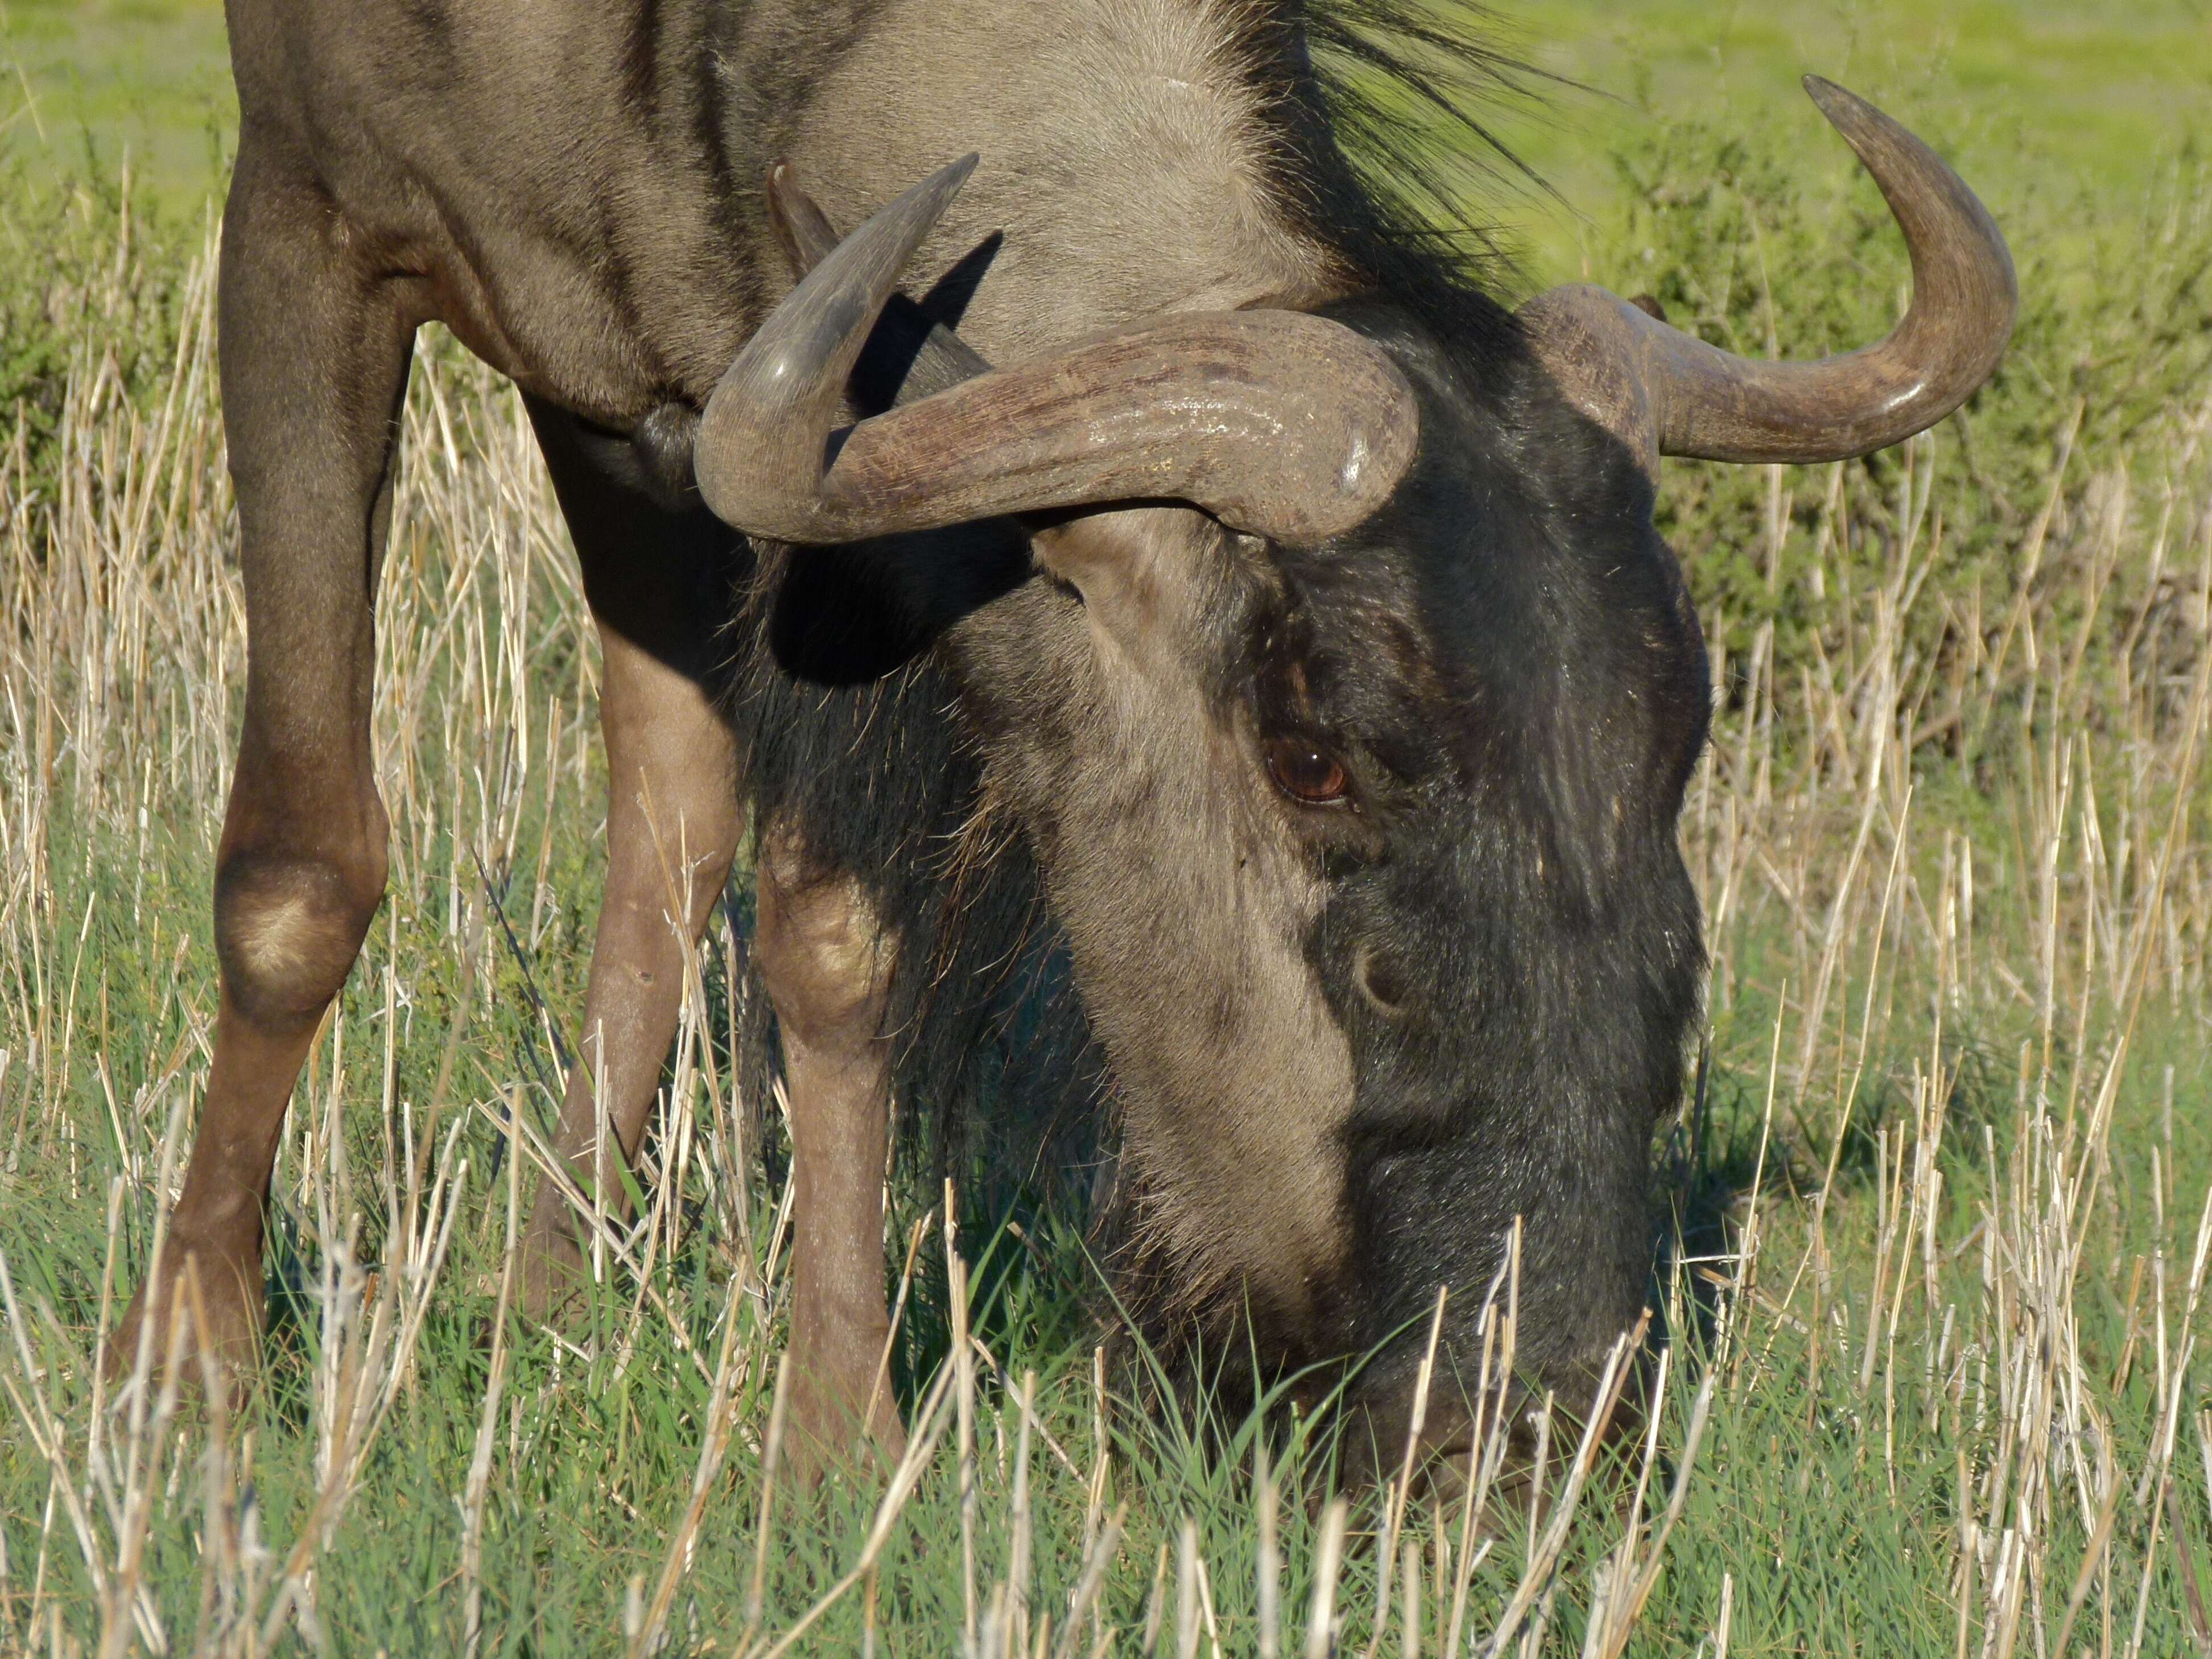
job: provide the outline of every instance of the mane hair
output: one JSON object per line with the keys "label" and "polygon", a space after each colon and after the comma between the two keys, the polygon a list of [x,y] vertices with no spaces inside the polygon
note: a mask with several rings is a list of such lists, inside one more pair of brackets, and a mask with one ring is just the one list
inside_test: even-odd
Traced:
{"label": "mane hair", "polygon": [[1516,252],[1482,208],[1519,194],[1548,192],[1540,177],[1510,148],[1494,124],[1494,111],[1538,107],[1553,77],[1503,49],[1501,27],[1486,7],[1449,0],[1280,0],[1257,9],[1267,15],[1250,37],[1256,44],[1269,32],[1285,40],[1275,58],[1291,75],[1272,99],[1288,143],[1273,181],[1281,204],[1312,237],[1337,250],[1370,289],[1398,301],[1444,335],[1477,349],[1501,343],[1500,302],[1525,286]]}

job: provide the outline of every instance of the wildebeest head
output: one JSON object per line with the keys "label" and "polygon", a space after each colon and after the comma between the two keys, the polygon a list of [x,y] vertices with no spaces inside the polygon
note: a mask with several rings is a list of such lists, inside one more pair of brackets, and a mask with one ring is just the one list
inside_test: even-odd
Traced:
{"label": "wildebeest head", "polygon": [[1386,1443],[1401,1430],[1439,1287],[1450,1290],[1429,1442],[1448,1450],[1467,1429],[1449,1380],[1473,1370],[1475,1322],[1516,1225],[1522,1373],[1584,1397],[1597,1362],[1636,1317],[1649,1273],[1648,1154],[1656,1118],[1675,1100],[1702,966],[1697,902],[1674,841],[1682,793],[1704,739],[1709,691],[1700,632],[1651,511],[1661,454],[1755,462],[1835,459],[1896,442],[1952,410],[1987,375],[2010,330],[2014,280],[2001,236],[1968,190],[1917,140],[1848,93],[1814,82],[1813,94],[1876,177],[1905,230],[1916,271],[1913,309],[1879,346],[1811,365],[1747,363],[1596,289],[1554,289],[1471,343],[1387,291],[1353,293],[1317,309],[1174,314],[996,371],[940,328],[915,357],[908,404],[841,428],[848,379],[906,263],[972,165],[948,167],[840,241],[786,183],[781,210],[806,277],[744,348],[706,409],[696,444],[698,483],[714,512],[744,531],[804,545],[1012,517],[1042,571],[963,624],[954,665],[993,799],[1023,825],[1113,1073],[1130,1232],[1123,1285],[1153,1330],[1254,1349],[1267,1371],[1373,1352],[1352,1392]]}

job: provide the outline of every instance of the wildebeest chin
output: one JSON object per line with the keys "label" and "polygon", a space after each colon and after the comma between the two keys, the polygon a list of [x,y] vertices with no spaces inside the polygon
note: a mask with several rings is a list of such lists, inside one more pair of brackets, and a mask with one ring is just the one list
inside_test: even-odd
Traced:
{"label": "wildebeest chin", "polygon": [[[382,895],[385,823],[368,762],[371,613],[410,341],[434,319],[523,388],[601,627],[610,782],[608,890],[557,1149],[586,1194],[642,1135],[682,993],[682,928],[703,929],[750,825],[757,889],[755,1069],[781,1066],[792,1138],[794,1420],[802,1455],[902,1433],[878,1373],[887,1334],[881,1194],[892,1102],[1028,1180],[1089,1188],[1115,1292],[1161,1352],[1242,1355],[1247,1382],[1341,1376],[1375,1440],[1401,1435],[1440,1289],[1442,1374],[1470,1375],[1484,1297],[1517,1229],[1521,1374],[1574,1398],[1640,1310],[1650,1270],[1649,1146],[1678,1091],[1702,974],[1698,908],[1674,836],[1711,696],[1699,628],[1652,513],[1662,455],[1777,463],[1861,455],[1942,419],[1987,376],[2011,327],[2014,281],[2001,236],[1963,183],[1901,126],[1825,82],[1808,88],[1885,191],[1914,261],[1913,307],[1882,343],[1813,364],[1746,362],[1588,285],[1509,304],[1423,222],[1419,145],[1326,65],[1350,64],[1419,104],[1448,62],[1483,68],[1480,42],[1389,0],[1081,0],[666,1],[634,14],[564,0],[492,27],[472,0],[368,0],[346,26],[266,0],[233,0],[242,130],[222,266],[223,396],[241,523],[251,672],[216,904],[224,999],[209,1095],[161,1277],[134,1302],[118,1355],[196,1261],[217,1357],[243,1378],[258,1355],[262,1202],[286,1096]],[[574,1197],[547,1189],[525,1247],[529,1306],[557,1316],[585,1261]],[[1462,1443],[1468,1417],[1448,1379],[1424,1431],[1435,1451]]]}

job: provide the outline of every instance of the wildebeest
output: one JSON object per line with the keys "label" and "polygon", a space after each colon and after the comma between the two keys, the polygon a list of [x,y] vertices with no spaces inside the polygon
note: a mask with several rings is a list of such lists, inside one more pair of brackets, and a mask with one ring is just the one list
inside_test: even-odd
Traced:
{"label": "wildebeest", "polygon": [[[241,131],[221,245],[220,356],[251,647],[239,761],[216,864],[221,1018],[207,1098],[159,1283],[141,1289],[117,1354],[195,1260],[214,1351],[240,1376],[258,1352],[263,1204],[288,1094],[382,896],[386,824],[369,757],[373,615],[412,339],[435,319],[522,389],[574,543],[605,654],[601,713],[611,772],[607,890],[557,1148],[585,1187],[642,1134],[680,1002],[683,928],[702,930],[750,822],[757,850],[755,961],[777,1023],[796,1184],[791,1333],[802,1442],[901,1430],[873,1380],[887,1334],[881,1200],[889,1103],[1051,1091],[1110,1127],[1110,1262],[1139,1328],[1164,1341],[1249,1352],[1268,1376],[1375,1349],[1350,1397],[1382,1435],[1401,1426],[1427,1308],[1449,1285],[1449,1364],[1519,1218],[1521,1359],[1533,1382],[1571,1385],[1638,1313],[1649,1274],[1648,1158],[1699,1002],[1700,916],[1674,835],[1711,695],[1699,629],[1652,514],[1660,456],[1817,462],[1893,444],[1954,410],[1990,372],[2011,327],[2014,284],[2001,236],[1966,187],[1910,134],[1838,88],[1808,84],[1885,191],[1912,255],[1914,304],[1885,342],[1809,365],[1742,362],[1594,287],[1562,288],[1510,309],[1346,152],[1339,85],[1316,68],[1313,43],[1413,28],[1401,75],[1438,40],[1389,0],[363,0],[345,9],[231,0]],[[541,1194],[526,1245],[532,1306],[558,1304],[580,1259],[568,1204]],[[1426,1435],[1449,1452],[1465,1418],[1437,1410]]]}

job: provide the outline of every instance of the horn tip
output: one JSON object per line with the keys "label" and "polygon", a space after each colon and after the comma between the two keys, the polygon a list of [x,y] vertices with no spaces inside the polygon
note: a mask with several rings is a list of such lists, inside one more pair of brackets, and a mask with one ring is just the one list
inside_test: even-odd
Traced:
{"label": "horn tip", "polygon": [[980,152],[971,150],[945,167],[932,182],[948,191],[957,191],[972,173],[980,162]]}
{"label": "horn tip", "polygon": [[1818,74],[1808,73],[1801,76],[1801,84],[1808,97],[1826,113],[1839,107],[1846,107],[1863,101],[1839,84]]}
{"label": "horn tip", "polygon": [[1815,73],[1802,76],[1801,82],[1806,93],[1832,125],[1846,132],[1884,118],[1875,106],[1839,84]]}
{"label": "horn tip", "polygon": [[908,191],[897,205],[918,215],[922,221],[933,224],[949,207],[980,161],[979,153],[972,151],[936,171]]}

